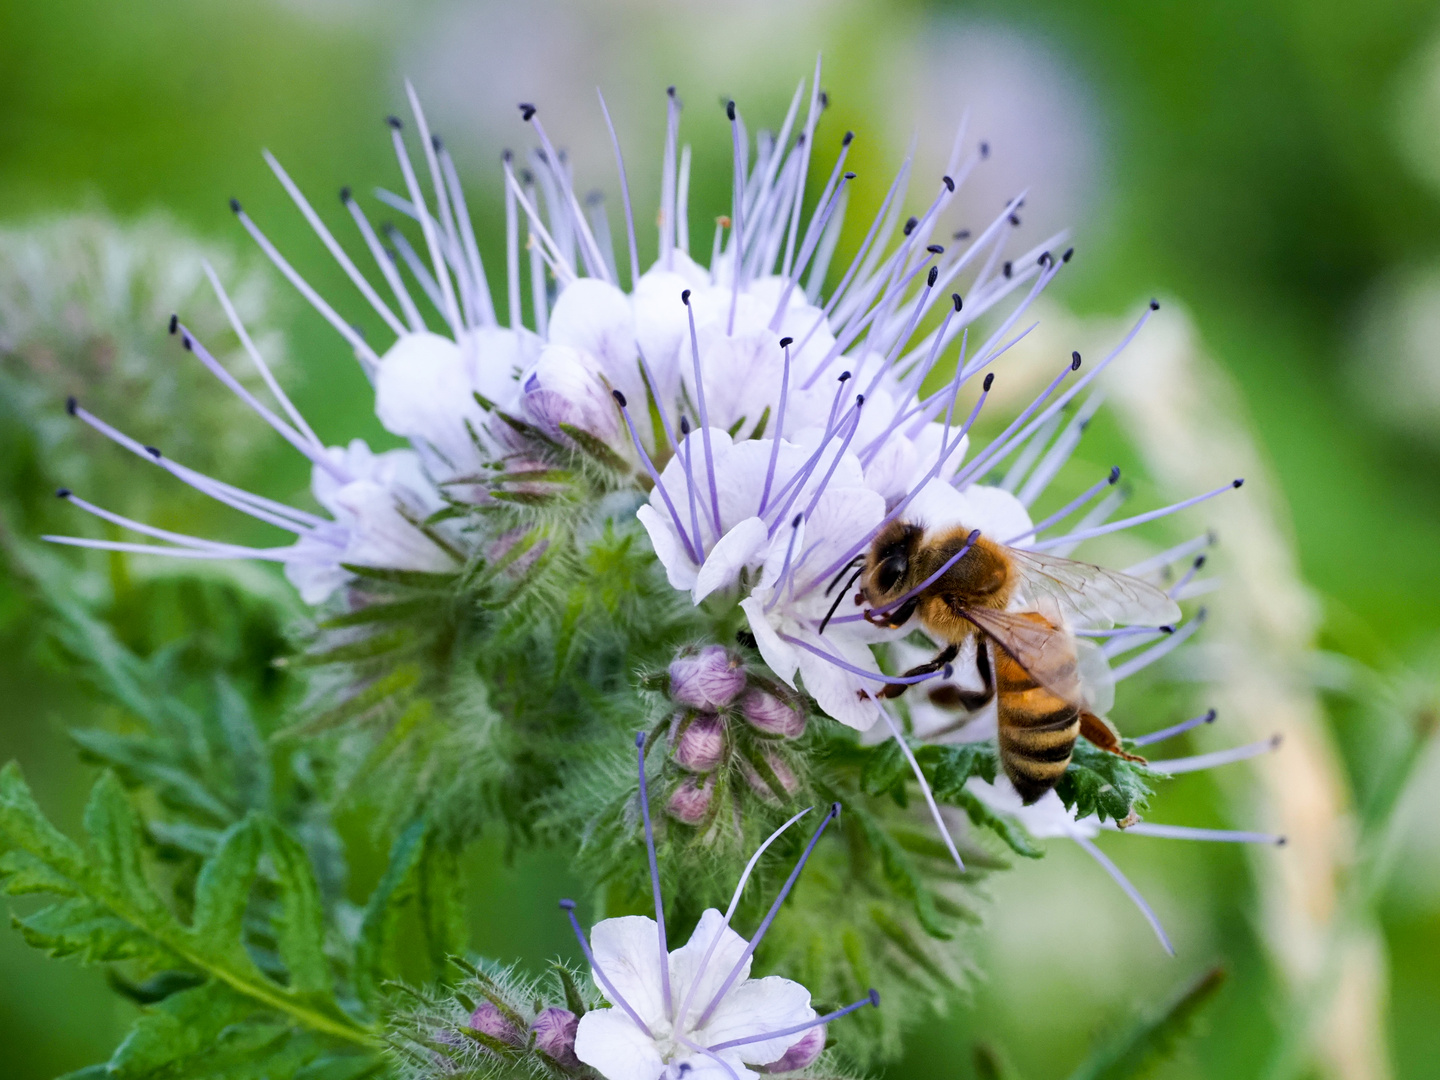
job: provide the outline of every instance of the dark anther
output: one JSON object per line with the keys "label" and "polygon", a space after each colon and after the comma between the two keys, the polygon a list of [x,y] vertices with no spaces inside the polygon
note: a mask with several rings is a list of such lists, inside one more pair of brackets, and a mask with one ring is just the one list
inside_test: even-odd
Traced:
{"label": "dark anther", "polygon": [[575,909],[576,905],[574,901],[570,899],[563,899],[559,901],[559,907],[563,910],[568,911],[572,911]]}
{"label": "dark anther", "polygon": [[955,182],[950,176],[946,175],[941,177],[944,184],[945,184],[950,192],[954,192],[955,188]]}
{"label": "dark anther", "polygon": [[688,435],[691,429],[688,418],[682,415],[680,419],[680,428],[682,435]]}
{"label": "dark anther", "polygon": [[1212,708],[1208,710],[1203,722],[1208,724],[1214,722],[1218,714],[1216,709]]}
{"label": "dark anther", "polygon": [[513,161],[513,151],[507,148],[502,153],[502,162],[509,163]]}
{"label": "dark anther", "polygon": [[963,306],[963,301],[961,295],[957,293],[953,293],[951,297],[955,312],[957,313],[961,311]]}
{"label": "dark anther", "polygon": [[1152,298],[1149,304],[1150,310],[1154,311],[1159,310],[1160,305],[1158,300]]}
{"label": "dark anther", "polygon": [[72,493],[70,489],[62,487],[56,490],[56,497],[64,499],[70,497]]}
{"label": "dark anther", "polygon": [[620,390],[616,389],[611,391],[613,397],[622,409],[627,406],[627,401],[625,395]]}
{"label": "dark anther", "polygon": [[1070,247],[1062,254],[1062,262],[1067,263],[1070,261],[1074,254],[1074,248]]}
{"label": "dark anther", "polygon": [[73,396],[68,396],[66,402],[66,410],[68,414],[72,416],[76,415],[78,407],[78,400]]}
{"label": "dark anther", "polygon": [[952,239],[956,241],[961,241],[970,238],[972,232],[968,229],[960,229],[952,234]]}
{"label": "dark anther", "polygon": [[786,348],[793,343],[793,337],[784,337],[780,339],[779,344],[781,348]]}
{"label": "dark anther", "polygon": [[643,747],[647,736],[644,730],[637,732],[634,741],[634,745],[638,748]]}
{"label": "dark anther", "polygon": [[342,204],[348,204],[352,198],[352,189],[348,186],[344,186],[340,189],[339,196]]}
{"label": "dark anther", "polygon": [[1176,628],[1172,625],[1166,624],[1157,628],[1164,634],[1173,634]]}
{"label": "dark anther", "polygon": [[726,106],[726,111],[727,117],[730,121],[734,121],[736,118],[736,108],[734,100],[728,100]]}
{"label": "dark anther", "polygon": [[988,142],[982,141],[979,145],[979,152],[982,159],[988,158],[990,151],[990,147]]}
{"label": "dark anther", "polygon": [[232,212],[238,215],[242,210],[240,202],[237,198],[232,197],[229,201],[229,204]]}
{"label": "dark anther", "polygon": [[161,451],[156,447],[147,445],[144,448],[148,454],[150,454],[154,459],[159,460],[162,456]]}
{"label": "dark anther", "polygon": [[851,372],[845,371],[841,373],[838,379],[838,383],[843,383],[851,378]]}
{"label": "dark anther", "polygon": [[393,129],[399,131],[403,126],[402,122],[396,115],[390,115],[386,117],[386,123]]}
{"label": "dark anther", "polygon": [[927,280],[927,287],[934,287],[938,278],[938,267],[932,266],[930,269]]}
{"label": "dark anther", "polygon": [[676,95],[676,87],[673,85],[668,86],[666,92],[669,97],[674,98]]}
{"label": "dark anther", "polygon": [[1016,213],[1011,213],[1008,218],[1011,225],[1017,227],[1021,224],[1021,220]]}
{"label": "dark anther", "polygon": [[849,146],[852,142],[854,138],[854,131],[847,131],[842,139],[842,146]]}
{"label": "dark anther", "polygon": [[530,121],[535,114],[537,110],[533,104],[527,103],[519,103],[519,108],[522,116],[522,120],[526,122]]}
{"label": "dark anther", "polygon": [[856,174],[853,172],[847,172],[843,175],[845,180],[852,180],[856,178]]}
{"label": "dark anther", "polygon": [[519,173],[520,181],[528,187],[534,183],[535,179],[534,174],[527,168],[522,168]]}
{"label": "dark anther", "polygon": [[1013,273],[1013,263],[1007,260],[1003,265],[1003,276],[1007,279],[1011,278]]}
{"label": "dark anther", "polygon": [[1072,356],[1071,371],[1078,370],[1081,365],[1082,360],[1081,355],[1078,351],[1072,351]]}
{"label": "dark anther", "polygon": [[792,521],[792,528],[798,528],[803,519],[803,514],[797,513]]}
{"label": "dark anther", "polygon": [[1110,472],[1108,481],[1111,486],[1117,483],[1121,474],[1121,470],[1119,466],[1113,466]]}
{"label": "dark anther", "polygon": [[172,335],[176,333],[178,326],[178,314],[172,314],[169,320],[168,327],[168,332]]}
{"label": "dark anther", "polygon": [[1206,554],[1202,554],[1197,556],[1193,564],[1194,569],[1198,571],[1200,569],[1205,565],[1207,558]]}
{"label": "dark anther", "polygon": [[431,139],[432,147],[437,153],[443,151],[444,146],[442,138],[439,134],[432,134]]}
{"label": "dark anther", "polygon": [[819,103],[821,108],[825,109],[829,107],[829,97],[827,91],[822,90],[819,95]]}
{"label": "dark anther", "polygon": [[691,293],[690,289],[683,290],[681,295],[682,303],[688,306]]}
{"label": "dark anther", "polygon": [[1041,253],[1037,260],[1038,265],[1042,266],[1047,266],[1052,260],[1052,256],[1048,250]]}
{"label": "dark anther", "polygon": [[983,382],[983,391],[988,392],[992,387],[994,379],[994,373],[988,373]]}
{"label": "dark anther", "polygon": [[905,223],[903,231],[905,236],[909,236],[918,224],[918,219],[912,215]]}
{"label": "dark anther", "polygon": [[1238,478],[1233,481],[1232,487],[1236,489],[1240,488],[1244,482],[1243,478]]}
{"label": "dark anther", "polygon": [[866,397],[862,394],[859,395],[857,395],[856,402],[856,407],[857,409],[863,406]]}
{"label": "dark anther", "polygon": [[927,251],[933,254],[938,255],[943,254],[945,248],[941,245],[935,244],[927,245]]}
{"label": "dark anther", "polygon": [[183,347],[188,351],[193,351],[193,343],[188,334],[183,334],[181,339]]}

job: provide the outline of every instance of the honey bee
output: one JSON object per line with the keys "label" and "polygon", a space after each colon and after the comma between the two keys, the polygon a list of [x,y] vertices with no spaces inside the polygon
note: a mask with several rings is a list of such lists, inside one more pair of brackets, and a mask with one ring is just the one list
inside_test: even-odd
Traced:
{"label": "honey bee", "polygon": [[[930,533],[917,524],[895,521],[877,535],[858,573],[866,620],[889,629],[901,626],[917,615],[925,629],[948,644],[934,659],[905,673],[908,677],[943,670],[973,636],[982,690],[949,692],[949,703],[971,711],[997,700],[999,760],[1026,805],[1034,802],[1054,787],[1070,762],[1077,737],[1082,736],[1101,749],[1133,761],[1144,761],[1123,749],[1118,732],[1103,717],[1113,692],[1104,660],[1089,642],[1078,642],[1065,626],[1069,620],[1100,629],[1118,624],[1165,625],[1179,619],[1179,608],[1167,594],[1133,577],[1093,565],[1008,547],[961,527]],[[905,684],[890,684],[880,694],[892,698],[904,692]]]}

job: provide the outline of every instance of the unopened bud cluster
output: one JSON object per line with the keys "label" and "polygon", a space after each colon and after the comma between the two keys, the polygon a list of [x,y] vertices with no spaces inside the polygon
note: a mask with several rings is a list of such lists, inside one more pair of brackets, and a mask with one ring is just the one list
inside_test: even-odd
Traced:
{"label": "unopened bud cluster", "polygon": [[793,795],[801,785],[779,744],[802,736],[807,718],[797,698],[784,688],[749,674],[741,656],[719,644],[683,650],[670,665],[664,689],[673,706],[669,735],[670,758],[682,773],[665,804],[669,815],[688,825],[702,825],[710,814],[718,784],[733,769],[754,795],[769,802],[780,802],[780,794]]}

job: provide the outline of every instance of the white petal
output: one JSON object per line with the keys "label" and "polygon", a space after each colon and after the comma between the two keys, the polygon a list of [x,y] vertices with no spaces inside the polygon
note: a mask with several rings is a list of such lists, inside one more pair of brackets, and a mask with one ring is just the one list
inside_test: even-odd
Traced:
{"label": "white petal", "polygon": [[1001,542],[1027,532],[1033,524],[1025,507],[1014,495],[1000,488],[977,485],[971,485],[962,493],[969,505],[970,528],[981,528],[983,534]]}
{"label": "white petal", "polygon": [[799,664],[800,651],[780,638],[764,611],[764,605],[769,596],[769,589],[762,589],[741,601],[740,606],[746,615],[749,626],[764,660],[774,673],[791,688],[795,688],[794,676]]}
{"label": "white petal", "polygon": [[[591,944],[596,963],[613,985],[646,1024],[654,1031],[665,1020],[660,975],[660,953],[656,924],[652,919],[641,916],[627,916],[602,920],[591,929]],[[597,977],[596,985],[606,992]]]}
{"label": "white petal", "polygon": [[683,545],[667,510],[659,510],[646,503],[637,510],[636,515],[649,534],[652,546],[666,571],[669,582],[675,589],[689,591],[696,583],[697,569]]}
{"label": "white petal", "polygon": [[375,378],[376,414],[387,430],[405,437],[425,441],[444,457],[456,474],[467,473],[483,463],[465,422],[478,431],[485,425],[485,415],[475,400],[469,361],[456,343],[429,331],[402,336],[381,359]]}
{"label": "white petal", "polygon": [[757,561],[756,556],[769,542],[768,527],[760,517],[749,517],[730,529],[713,548],[698,573],[693,588],[693,601],[697,604],[714,591],[735,584],[741,568]]}
{"label": "white petal", "polygon": [[[815,1019],[816,1014],[810,1004],[810,995],[806,987],[775,975],[738,984],[727,993],[703,1030],[695,1036],[703,1045],[713,1045],[766,1032],[783,1030]],[[734,1047],[733,1052],[743,1060],[755,1064],[765,1064],[779,1059],[804,1033],[796,1033]]]}
{"label": "white petal", "polygon": [[717,1055],[724,1063],[704,1054],[696,1053],[687,1058],[676,1058],[676,1064],[688,1064],[689,1068],[685,1074],[685,1080],[758,1080],[759,1073],[745,1067],[734,1049]]}
{"label": "white petal", "polygon": [[[592,278],[580,278],[566,287],[558,297],[549,320],[549,340],[551,344],[569,346],[593,357],[613,387],[619,389],[640,406],[645,400],[635,344],[634,318],[630,302],[623,292],[614,286]],[[637,424],[647,410],[640,408]]]}
{"label": "white petal", "polygon": [[[798,664],[805,689],[827,715],[857,730],[864,731],[871,727],[880,716],[874,695],[883,684],[877,680],[864,679],[804,649],[796,649]],[[842,631],[832,635],[828,629],[825,638],[811,637],[811,643],[861,668],[879,673],[879,669],[869,649],[862,645],[847,645]]]}
{"label": "white petal", "polygon": [[644,1034],[620,1008],[590,1010],[579,1020],[574,1047],[576,1056],[584,1063],[594,1068],[608,1080],[658,1080],[664,1070],[655,1042]]}
{"label": "white petal", "polygon": [[[689,941],[684,946],[669,953],[672,990],[677,1003],[690,1002],[686,1014],[687,1026],[691,1026],[705,1010],[747,948],[749,942],[724,923],[723,915],[714,908],[704,911]],[[736,982],[748,979],[751,963],[747,957]],[[702,971],[700,966],[708,951],[710,956]]]}

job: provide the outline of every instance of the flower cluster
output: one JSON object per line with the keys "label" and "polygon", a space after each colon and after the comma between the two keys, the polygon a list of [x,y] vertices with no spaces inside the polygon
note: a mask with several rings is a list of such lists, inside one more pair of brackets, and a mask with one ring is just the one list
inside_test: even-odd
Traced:
{"label": "flower cluster", "polygon": [[[307,603],[342,612],[339,625],[362,625],[367,594],[355,577],[459,582],[522,551],[523,574],[544,546],[518,543],[536,513],[583,504],[586,518],[633,529],[656,583],[714,634],[676,654],[665,677],[666,816],[704,839],[715,819],[719,786],[738,776],[758,813],[773,813],[803,790],[806,721],[817,715],[856,747],[893,739],[922,793],[957,870],[965,867],[913,742],[990,741],[997,736],[999,695],[975,704],[990,629],[973,619],[957,641],[898,617],[978,544],[1050,565],[1087,541],[1149,523],[1240,486],[1239,479],[1174,505],[1117,518],[1127,495],[1114,468],[1038,521],[1033,512],[1070,461],[1102,398],[1095,383],[1160,307],[1153,300],[1113,351],[1088,365],[1077,351],[1057,359],[1049,383],[982,447],[971,444],[1003,358],[1032,328],[1022,317],[1072,259],[1063,235],[1020,242],[1023,196],[1007,201],[982,229],[956,228],[951,211],[966,180],[990,149],[959,131],[944,176],[924,178],[923,207],[907,215],[912,162],[904,162],[848,264],[833,267],[850,192],[847,133],[807,215],[805,204],[825,101],[817,70],[807,95],[802,81],[778,131],[751,139],[735,103],[727,104],[734,158],[732,198],[703,262],[690,246],[688,148],[679,146],[680,97],[669,91],[656,262],[642,273],[624,160],[612,126],[629,264],[624,274],[601,205],[579,194],[534,105],[519,106],[539,145],[522,162],[507,152],[502,163],[506,220],[504,309],[495,303],[454,163],[409,90],[413,122],[388,121],[403,190],[378,197],[419,229],[420,249],[397,227],[376,228],[348,188],[340,202],[374,267],[362,270],[274,157],[265,158],[288,194],[393,340],[380,352],[297,272],[236,201],[231,208],[267,257],[347,343],[374,387],[378,420],[408,446],[376,453],[358,439],[341,448],[319,438],[280,387],[214,274],[215,293],[273,400],[268,403],[226,368],[177,316],[169,328],[184,348],[311,463],[314,513],[204,475],[133,439],[71,399],[72,416],[207,496],[294,536],[288,544],[258,548],[191,536],[130,519],[66,489],[61,496],[104,521],[160,542],[50,536],[62,544],[197,559],[255,558],[280,563]],[[737,1077],[805,1067],[824,1046],[823,1025],[873,998],[818,1018],[803,987],[780,978],[750,979],[750,960],[800,868],[748,943],[729,927],[756,852],[726,915],[707,909],[686,946],[668,951],[641,747],[640,798],[655,893],[655,918],[607,918],[581,941],[609,1010],[547,1009],[523,1022],[480,1003],[468,1026],[495,1045],[533,1045],[563,1071],[585,1064],[611,1080],[674,1080],[689,1072]],[[1032,581],[1007,592],[995,615],[1045,620],[1072,655],[1091,734],[1106,731],[1113,686],[1179,648],[1204,621],[1178,606],[1206,590],[1203,534],[1124,571],[1146,602],[1123,609]],[[1034,836],[1069,836],[1097,856],[1135,899],[1139,896],[1090,841],[1101,823],[1051,791],[1027,805],[1004,778],[963,774],[948,797],[978,821],[1012,817]],[[877,609],[862,577],[877,536],[897,528],[969,538],[932,573]],[[1140,825],[1128,804],[1110,822],[1134,832],[1213,839],[1272,839]],[[1114,734],[1106,768],[1142,768]],[[935,915],[916,899],[920,920],[933,928]]]}

